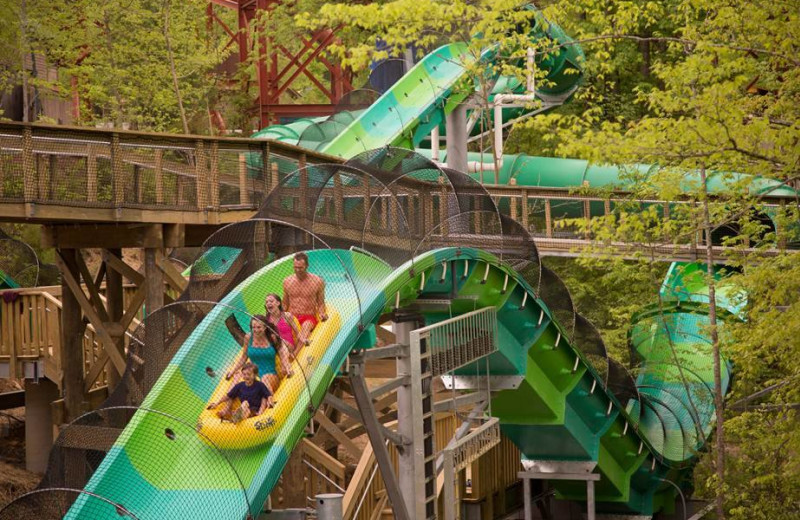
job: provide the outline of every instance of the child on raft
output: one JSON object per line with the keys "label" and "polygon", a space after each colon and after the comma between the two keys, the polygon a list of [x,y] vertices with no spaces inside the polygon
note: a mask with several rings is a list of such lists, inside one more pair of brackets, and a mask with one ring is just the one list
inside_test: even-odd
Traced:
{"label": "child on raft", "polygon": [[[227,403],[223,409],[217,411],[217,415],[220,419],[229,420],[234,423],[238,423],[245,419],[262,414],[268,408],[273,406],[272,393],[262,381],[257,380],[258,368],[254,363],[246,363],[241,369],[243,380],[238,383],[221,399],[208,405],[208,409],[212,410],[223,402]],[[241,404],[232,414],[231,410],[233,400],[238,398]]]}

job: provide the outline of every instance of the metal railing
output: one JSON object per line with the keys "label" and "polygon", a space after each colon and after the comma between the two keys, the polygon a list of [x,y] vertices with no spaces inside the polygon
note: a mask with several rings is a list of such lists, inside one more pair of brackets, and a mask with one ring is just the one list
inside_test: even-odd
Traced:
{"label": "metal railing", "polygon": [[443,489],[444,499],[443,504],[445,520],[454,520],[460,517],[458,504],[461,487],[460,479],[456,477],[459,472],[467,467],[500,443],[500,434],[499,419],[493,417],[442,451],[443,459],[443,476],[444,480]]}
{"label": "metal railing", "polygon": [[436,376],[443,375],[485,356],[497,351],[498,346],[497,337],[497,313],[495,307],[486,307],[415,330],[411,332],[411,344],[422,341],[427,341],[427,350],[430,357],[431,375]]}

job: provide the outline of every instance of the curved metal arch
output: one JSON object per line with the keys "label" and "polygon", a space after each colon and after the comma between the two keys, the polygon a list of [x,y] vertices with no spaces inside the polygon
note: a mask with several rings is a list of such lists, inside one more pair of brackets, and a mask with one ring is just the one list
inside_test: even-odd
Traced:
{"label": "curved metal arch", "polygon": [[[659,412],[655,408],[652,404],[648,403],[646,399],[641,399],[640,402],[643,406],[647,406],[655,415],[658,419],[664,441],[665,444],[667,436],[663,418]],[[664,463],[663,450],[658,450],[649,439],[647,439],[651,454],[660,462]],[[636,429],[642,437],[646,437],[646,436],[640,427]],[[641,417],[639,421],[639,426],[641,426]]]}
{"label": "curved metal arch", "polygon": [[[319,241],[328,251],[336,251],[324,240],[312,231],[307,230],[296,224],[269,217],[254,217],[248,220],[229,224],[221,228],[216,231],[204,241],[204,246],[216,236],[236,226],[239,226],[254,222],[261,222],[272,223],[296,229],[308,234],[316,241]],[[357,303],[359,315],[359,321],[362,325],[363,307],[357,284],[353,282],[354,278],[353,273],[350,273],[346,263],[336,253],[336,257],[342,267],[343,272],[348,273],[348,279],[353,288]],[[188,294],[188,290],[183,292]]]}
{"label": "curved metal arch", "polygon": [[231,461],[219,447],[208,437],[196,429],[195,425],[191,424],[180,418],[166,412],[145,407],[127,406],[111,406],[113,407],[99,408],[91,412],[88,412],[71,421],[67,428],[82,419],[102,412],[119,410],[134,411],[142,411],[159,415],[178,422],[200,437],[214,449],[227,464],[231,470],[239,484],[243,494],[247,508],[248,514],[253,515],[252,506],[245,487],[240,475]]}
{"label": "curved metal arch", "polygon": [[[555,272],[541,264],[540,271],[541,274],[538,287],[536,289],[539,296],[548,306],[554,310],[561,310],[571,313],[571,330],[566,331],[570,333],[568,337],[571,338],[574,336],[577,319],[577,314],[572,296],[562,279],[557,276]],[[552,297],[556,294],[544,294],[546,285],[554,288],[553,293],[561,293],[566,294],[569,308],[559,307],[552,305]],[[558,286],[552,286],[555,282]]]}
{"label": "curved metal arch", "polygon": [[[208,304],[214,307],[225,307],[237,313],[247,316],[252,320],[255,316],[247,311],[226,303],[218,302],[207,300],[188,299],[173,302],[158,309],[153,313],[142,320],[141,324],[135,329],[133,334],[130,335],[131,340],[141,345],[146,344],[138,338],[136,333],[140,330],[146,329],[147,320],[154,316],[165,309],[179,308],[182,304]],[[309,383],[309,378],[302,366],[302,363],[297,363],[305,383],[305,386],[310,402],[312,401],[312,395]],[[282,338],[281,338],[284,348],[286,348],[293,360],[298,361],[295,355]],[[134,361],[130,366],[136,366]]]}
{"label": "curved metal arch", "polygon": [[[419,241],[415,247],[412,256],[412,262],[420,253],[420,247],[433,236],[434,232],[456,219],[466,217],[470,215],[484,214],[495,215],[494,212],[488,211],[468,211],[470,212],[460,213],[449,218],[442,222],[441,222],[428,231]],[[504,239],[501,228],[501,243]],[[501,256],[499,260],[503,260]]]}
{"label": "curved metal arch", "polygon": [[[664,365],[677,368],[675,369],[683,370],[694,376],[706,389],[708,391],[708,395],[712,397],[710,401],[712,404],[714,401],[713,399],[714,393],[709,383],[702,379],[693,369],[685,367],[681,367],[674,363],[664,362],[651,362],[642,368],[646,370],[648,366],[659,366]],[[693,407],[695,412],[699,418],[699,413],[696,408],[696,405],[692,402]],[[716,408],[713,413],[717,413]],[[689,390],[687,387],[687,394]]]}
{"label": "curved metal arch", "polygon": [[[609,382],[606,387],[614,396],[621,405],[624,410],[627,406],[628,402],[632,399],[639,401],[639,392],[636,385],[635,380],[630,372],[619,362],[612,358],[609,358]],[[627,396],[627,400],[623,403],[619,396],[624,393],[615,391],[618,386],[625,392],[630,392],[631,396]],[[621,379],[617,376],[617,372],[626,379],[627,386],[612,384],[612,382]]]}
{"label": "curved metal arch", "polygon": [[697,439],[704,439],[705,437],[699,418],[696,414],[695,410],[682,401],[682,399],[671,390],[667,388],[654,385],[639,385],[638,388],[651,389],[658,390],[669,395],[684,407],[688,411],[696,429]]}
{"label": "curved metal arch", "polygon": [[43,488],[30,491],[18,497],[1,508],[0,509],[0,519],[6,510],[13,506],[22,500],[32,496],[54,492],[53,491],[74,493],[79,496],[84,495],[98,499],[107,504],[114,507],[118,515],[122,516],[126,516],[135,520],[139,518],[123,506],[101,495],[89,491],[63,487],[55,487],[53,488]]}
{"label": "curved metal arch", "polygon": [[[594,355],[606,360],[606,372],[605,381],[603,381],[603,386],[607,388],[608,380],[608,372],[609,358],[606,347],[601,335],[595,326],[585,317],[579,313],[575,312],[575,327],[572,339],[570,343],[575,348],[581,352],[585,356]],[[579,326],[584,327],[588,327],[588,332],[599,340],[598,344],[601,348],[601,352],[588,352],[582,348],[577,339],[578,336]],[[596,375],[599,375],[593,365],[592,366]]]}
{"label": "curved metal arch", "polygon": [[[24,272],[33,267],[35,267],[35,273],[33,287],[38,286],[38,282],[41,263],[38,256],[33,248],[24,241],[11,236],[4,232],[0,231],[0,242],[6,241],[11,243],[20,244],[29,251],[32,256],[34,261],[34,265],[25,267],[13,274],[15,275]],[[12,272],[7,274],[12,275]]]}
{"label": "curved metal arch", "polygon": [[[678,415],[675,411],[662,400],[650,395],[646,393],[642,393],[639,395],[643,396],[645,401],[650,401],[657,404],[670,412],[675,419],[675,421],[678,425],[680,430],[684,448],[685,449],[687,444],[688,436]],[[666,428],[664,428],[665,434],[665,450],[666,448]],[[683,460],[678,463],[682,465]],[[666,460],[666,455],[663,456]]]}
{"label": "curved metal arch", "polygon": [[[392,204],[400,219],[400,223],[411,237],[409,219],[398,200],[396,193],[392,190],[390,185],[384,178],[369,170],[347,162],[343,164],[327,163],[309,166],[296,170],[285,177],[281,182],[278,187],[272,190],[259,209],[257,216],[266,213],[266,215],[258,218],[275,218],[268,215],[273,196],[280,197],[280,189],[292,182],[299,181],[302,170],[318,169],[323,173],[321,186],[310,187],[309,190],[321,190],[325,185],[329,184],[335,175],[340,174],[350,175],[361,178],[368,185],[364,190],[369,190],[370,181],[375,181],[380,188],[378,194],[387,193],[394,199]],[[370,200],[370,205],[364,207],[364,223],[360,231],[361,237],[360,246],[364,246],[368,234],[369,218],[378,202]],[[308,231],[299,225],[293,225],[297,228],[309,233],[314,237],[319,237],[314,231],[317,223],[317,215],[315,210],[309,218],[312,229]],[[315,209],[319,203],[320,197],[318,193],[312,200]],[[321,243],[330,248],[326,242],[320,239]]]}

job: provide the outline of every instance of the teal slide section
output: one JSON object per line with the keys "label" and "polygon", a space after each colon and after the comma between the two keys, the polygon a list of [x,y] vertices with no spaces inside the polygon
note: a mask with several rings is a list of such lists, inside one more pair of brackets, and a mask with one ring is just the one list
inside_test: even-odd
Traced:
{"label": "teal slide section", "polygon": [[0,270],[0,289],[10,289],[19,288],[19,286],[14,279],[5,273],[4,271]]}

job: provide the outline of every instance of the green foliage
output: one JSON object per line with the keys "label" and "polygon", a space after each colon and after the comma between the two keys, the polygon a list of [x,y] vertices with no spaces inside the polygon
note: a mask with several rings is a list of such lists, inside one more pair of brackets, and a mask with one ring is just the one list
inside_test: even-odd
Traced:
{"label": "green foliage", "polygon": [[[40,79],[37,84],[65,97],[69,97],[76,84],[82,101],[81,122],[88,124],[112,123],[119,125],[124,122],[141,129],[168,131],[183,131],[178,101],[179,94],[188,111],[187,118],[196,120],[195,131],[207,130],[207,107],[214,104],[215,85],[210,72],[226,56],[222,49],[225,39],[207,34],[205,10],[207,5],[205,0],[174,1],[132,0],[122,7],[117,2],[77,0],[55,0],[51,2],[28,2],[25,49],[45,57],[48,63],[59,67],[59,78],[53,85]],[[0,34],[7,36],[4,45],[17,46],[16,56],[21,52],[19,44],[7,39],[19,34],[23,23],[22,16],[4,18]],[[174,84],[171,68],[174,63],[178,87]],[[20,13],[19,5],[3,12]],[[167,44],[167,36],[171,46],[171,56]]]}
{"label": "green foliage", "polygon": [[627,336],[632,316],[643,307],[657,301],[659,284],[666,273],[668,264],[624,260],[619,258],[609,258],[602,262],[586,257],[573,258],[545,257],[544,265],[554,271],[564,282],[569,290],[577,312],[588,318],[601,334],[610,357],[628,366],[630,362]]}

